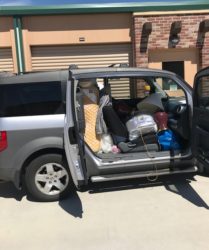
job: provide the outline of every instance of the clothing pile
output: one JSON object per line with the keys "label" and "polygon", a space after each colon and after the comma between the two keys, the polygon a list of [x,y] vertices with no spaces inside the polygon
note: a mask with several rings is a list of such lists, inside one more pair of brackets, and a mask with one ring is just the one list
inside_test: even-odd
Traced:
{"label": "clothing pile", "polygon": [[167,114],[164,112],[164,108],[159,94],[152,94],[142,100],[136,99],[126,100],[117,100],[111,99],[109,95],[103,91],[103,94],[99,93],[99,89],[94,85],[88,84],[81,84],[82,88],[80,90],[83,96],[83,102],[85,125],[84,139],[93,152],[108,153],[120,153],[168,150],[175,150],[180,149],[180,145],[176,136],[167,126],[168,118]]}
{"label": "clothing pile", "polygon": [[167,113],[164,112],[164,108],[159,94],[153,94],[141,101],[136,104],[137,100],[133,100],[133,99],[129,101],[130,106],[125,102],[121,101],[113,103],[113,105],[105,106],[103,108],[103,117],[106,124],[109,130],[110,135],[112,136],[113,142],[119,149],[122,153],[135,152],[155,151],[166,150],[176,150],[180,149],[180,145],[177,137],[172,131],[168,129],[167,122],[168,124],[168,118]]}

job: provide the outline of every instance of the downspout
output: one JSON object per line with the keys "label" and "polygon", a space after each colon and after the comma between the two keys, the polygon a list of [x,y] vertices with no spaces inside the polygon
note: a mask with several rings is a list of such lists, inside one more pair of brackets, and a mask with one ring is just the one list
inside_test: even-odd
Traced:
{"label": "downspout", "polygon": [[25,68],[24,53],[23,46],[22,29],[22,21],[21,17],[17,16],[15,16],[13,17],[13,21],[15,37],[16,52],[17,58],[18,74],[23,74],[25,72]]}

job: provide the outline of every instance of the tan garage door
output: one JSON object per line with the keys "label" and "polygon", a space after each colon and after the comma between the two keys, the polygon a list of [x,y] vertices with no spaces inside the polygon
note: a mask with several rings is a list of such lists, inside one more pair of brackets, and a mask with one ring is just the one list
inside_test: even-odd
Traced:
{"label": "tan garage door", "polygon": [[[111,44],[109,45],[89,45],[67,46],[40,46],[32,47],[32,70],[38,71],[43,70],[48,70],[61,69],[68,68],[70,64],[75,64],[79,66],[79,68],[100,67],[106,67],[112,64],[117,63],[131,63],[131,44]],[[122,86],[116,82],[112,86],[112,95],[116,97],[125,98],[130,98],[130,87],[129,82],[126,81]]]}
{"label": "tan garage door", "polygon": [[0,48],[0,71],[14,71],[14,68],[12,56],[12,52],[11,48]]}

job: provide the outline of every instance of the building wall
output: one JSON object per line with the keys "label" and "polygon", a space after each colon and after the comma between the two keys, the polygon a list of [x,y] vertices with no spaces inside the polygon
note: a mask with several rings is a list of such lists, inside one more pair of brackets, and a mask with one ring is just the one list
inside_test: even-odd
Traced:
{"label": "building wall", "polygon": [[4,56],[4,51],[12,50],[11,51],[12,57],[12,61],[13,67],[7,67],[9,68],[13,68],[14,71],[17,72],[16,52],[15,39],[13,25],[13,21],[12,17],[0,17],[0,50],[3,55],[0,55],[0,62],[2,59],[3,63],[5,60]]}
{"label": "building wall", "polygon": [[35,16],[23,17],[23,38],[24,50],[26,66],[26,70],[31,70],[31,46],[41,46],[68,45],[97,44],[120,43],[131,43],[132,37],[131,39],[132,15],[130,14],[93,14],[91,15],[72,15],[50,16]]}
{"label": "building wall", "polygon": [[[154,66],[152,60],[153,54],[153,50],[155,54],[157,53],[159,58],[161,57],[163,62],[163,57],[166,57],[166,53],[171,54],[173,51],[173,61],[178,60],[185,57],[185,61],[189,61],[188,66],[186,69],[186,73],[191,84],[191,80],[198,69],[204,67],[209,66],[209,34],[208,32],[204,34],[205,38],[201,40],[201,35],[199,31],[200,22],[209,19],[209,15],[203,14],[172,14],[164,13],[160,15],[152,15],[146,16],[135,14],[134,17],[134,47],[135,63],[137,67],[141,67],[156,66],[160,68],[160,64],[157,66],[157,60]],[[168,45],[170,33],[171,26],[174,21],[182,21],[182,28],[180,34],[180,41],[176,48],[169,49],[169,45]],[[148,22],[152,24],[152,33],[148,36],[142,33],[143,25]],[[187,58],[191,55],[190,59]],[[196,58],[194,63],[194,58]]]}
{"label": "building wall", "polygon": [[12,45],[12,36],[11,34],[13,33],[13,29],[12,18],[8,17],[0,17],[0,24],[1,22],[0,29],[0,47],[11,47]]}
{"label": "building wall", "polygon": [[[119,41],[124,42],[130,42],[131,40],[130,34],[131,20],[131,14],[95,14],[91,15],[73,15],[51,16],[37,16],[23,17],[23,29],[29,33],[27,38],[30,45],[44,45],[67,44],[94,43],[117,42]],[[80,39],[82,37],[86,40],[81,43]]]}
{"label": "building wall", "polygon": [[[204,12],[193,11],[193,12],[142,13],[132,13],[93,14],[71,15],[43,16],[28,16],[22,17],[24,55],[26,71],[32,70],[32,57],[31,53],[32,49],[41,46],[57,46],[117,44],[132,44],[134,57],[133,58],[133,64],[138,67],[145,67],[162,68],[162,61],[176,61],[181,60],[185,61],[185,78],[191,85],[196,71],[203,67],[209,66],[209,31],[203,35],[199,33],[199,28],[201,21],[209,19],[209,14],[204,14]],[[17,65],[16,50],[13,23],[13,17],[0,17],[0,49],[11,48],[14,72],[17,72]],[[180,41],[176,48],[169,48],[168,44],[171,24],[176,21],[182,21],[182,29],[180,35]],[[148,22],[152,24],[152,32],[148,37],[142,33],[143,25]]]}
{"label": "building wall", "polygon": [[200,54],[198,49],[196,48],[177,48],[173,49],[153,49],[149,50],[148,60],[148,64],[149,68],[153,68],[160,69],[162,68],[162,62],[166,62],[173,61],[173,62],[178,61],[184,61],[185,72],[184,77],[186,81],[192,85],[194,80],[195,75],[199,69],[200,67]]}

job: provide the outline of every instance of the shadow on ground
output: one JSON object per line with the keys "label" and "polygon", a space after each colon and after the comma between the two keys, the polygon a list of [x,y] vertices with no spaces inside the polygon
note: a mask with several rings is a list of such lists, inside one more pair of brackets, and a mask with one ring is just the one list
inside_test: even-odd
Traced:
{"label": "shadow on ground", "polygon": [[60,207],[65,211],[76,218],[82,218],[83,212],[83,208],[82,203],[78,194],[78,192],[73,192],[69,197],[63,200],[60,200],[59,203]]}
{"label": "shadow on ground", "polygon": [[[82,204],[77,192],[73,192],[68,198],[59,201],[59,204],[62,209],[73,216],[77,218],[77,217],[82,218],[83,211]],[[21,201],[26,194],[25,189],[19,190],[11,183],[10,182],[6,182],[4,183],[0,183],[0,198],[3,198],[14,199],[18,201]],[[26,199],[32,202],[35,202],[30,196]]]}
{"label": "shadow on ground", "polygon": [[24,189],[20,190],[17,189],[13,184],[9,182],[4,182],[6,183],[0,183],[0,199],[1,197],[4,198],[12,198],[18,201],[21,201],[22,199],[26,194],[25,190]]}
{"label": "shadow on ground", "polygon": [[[132,189],[145,188],[159,186],[164,186],[167,191],[180,195],[180,196],[193,204],[193,205],[204,208],[209,209],[209,207],[206,203],[200,196],[193,188],[190,184],[197,180],[192,175],[186,176],[170,176],[158,178],[158,181],[151,182],[146,179],[139,179],[122,181],[102,183],[98,184],[91,184],[82,192],[88,191],[90,194],[106,192],[114,192],[124,190]],[[83,212],[83,207],[79,195],[80,192],[73,192],[68,198],[59,201],[59,206],[65,211],[71,215],[76,218],[82,218]],[[22,190],[17,190],[12,183],[0,183],[0,198],[12,198],[18,200],[16,201],[21,201],[26,194],[24,189]],[[29,199],[27,200],[34,201]]]}
{"label": "shadow on ground", "polygon": [[190,184],[192,182],[196,181],[195,177],[192,175],[183,175],[179,176],[168,176],[160,177],[155,181],[152,182],[147,179],[138,179],[126,181],[120,181],[108,183],[102,183],[94,185],[91,184],[89,188],[89,193],[109,192],[124,190],[132,189],[145,188],[159,186],[164,186],[166,190],[167,190],[180,196],[193,204],[193,205],[204,208],[209,209],[209,207],[207,204],[193,188]]}

